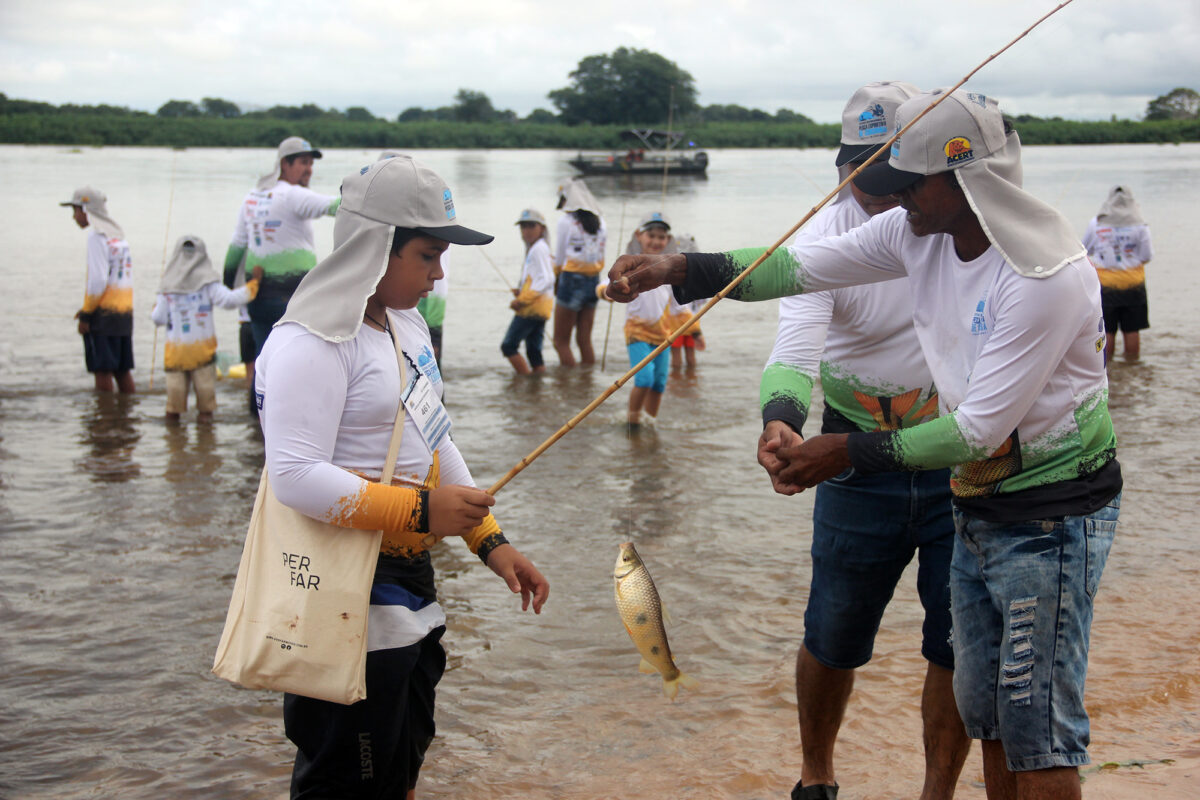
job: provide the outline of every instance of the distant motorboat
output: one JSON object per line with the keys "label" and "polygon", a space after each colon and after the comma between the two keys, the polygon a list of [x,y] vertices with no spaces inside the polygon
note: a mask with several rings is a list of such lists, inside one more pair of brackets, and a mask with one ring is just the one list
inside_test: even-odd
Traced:
{"label": "distant motorboat", "polygon": [[629,150],[598,153],[587,153],[580,151],[576,157],[568,162],[577,170],[587,175],[608,174],[661,174],[665,171],[672,174],[704,174],[708,165],[708,156],[704,150],[696,148],[693,142],[685,142],[685,135],[680,132],[670,132],[651,129],[631,129],[621,134],[622,138],[631,141]]}

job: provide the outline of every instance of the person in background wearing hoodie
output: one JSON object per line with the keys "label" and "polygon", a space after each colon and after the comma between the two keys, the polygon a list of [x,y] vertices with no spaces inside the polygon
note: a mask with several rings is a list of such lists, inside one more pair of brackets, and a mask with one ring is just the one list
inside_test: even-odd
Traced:
{"label": "person in background wearing hoodie", "polygon": [[1119,329],[1123,335],[1123,351],[1127,360],[1134,361],[1140,357],[1140,331],[1149,327],[1148,308],[1144,266],[1153,256],[1150,234],[1139,207],[1128,187],[1114,186],[1098,214],[1089,223],[1083,242],[1099,277],[1106,338],[1105,352],[1106,364],[1111,363],[1115,353],[1116,334]]}
{"label": "person in background wearing hoodie", "polygon": [[210,422],[216,406],[215,386],[217,338],[212,312],[214,307],[241,308],[255,298],[263,272],[261,265],[253,267],[251,279],[238,289],[232,290],[225,287],[207,255],[206,245],[198,236],[185,235],[178,240],[162,277],[151,318],[155,325],[167,327],[163,358],[167,397],[165,416],[170,421],[178,421],[187,407],[189,387],[195,390],[199,422]]}
{"label": "person in background wearing hoodie", "polygon": [[561,187],[558,208],[566,213],[557,224],[554,252],[556,280],[553,339],[555,349],[562,366],[574,366],[576,361],[571,348],[571,337],[573,332],[580,352],[579,363],[586,365],[596,362],[591,337],[597,301],[596,290],[604,264],[606,240],[606,228],[595,200],[582,179],[574,178]]}
{"label": "person in background wearing hoodie", "polygon": [[[502,353],[512,364],[518,374],[540,373],[545,371],[542,350],[545,322],[550,318],[553,307],[554,276],[544,216],[538,210],[530,208],[522,211],[517,222],[526,251],[518,286],[512,290],[514,297],[509,306],[515,313],[500,347]],[[519,353],[519,345],[524,341],[528,360]]]}
{"label": "person in background wearing hoodie", "polygon": [[[238,214],[232,239],[226,253],[223,279],[227,289],[237,285],[239,267],[243,268],[243,278],[248,279],[255,266],[261,266],[263,275],[257,295],[247,306],[256,358],[273,326],[283,314],[289,300],[302,278],[317,262],[311,220],[335,215],[340,198],[315,193],[308,188],[313,172],[314,160],[322,157],[322,153],[301,137],[289,137],[279,144],[273,171],[259,179],[255,188],[246,195]],[[247,382],[253,406],[254,362],[246,363]]]}
{"label": "person in background wearing hoodie", "polygon": [[88,185],[75,191],[71,200],[59,204],[72,207],[75,222],[81,229],[92,228],[87,240],[87,277],[84,303],[76,315],[78,332],[83,338],[86,368],[94,377],[95,391],[135,393],[135,386],[131,373],[134,366],[132,343],[133,307],[132,265],[129,246],[121,227],[108,215],[104,193]]}

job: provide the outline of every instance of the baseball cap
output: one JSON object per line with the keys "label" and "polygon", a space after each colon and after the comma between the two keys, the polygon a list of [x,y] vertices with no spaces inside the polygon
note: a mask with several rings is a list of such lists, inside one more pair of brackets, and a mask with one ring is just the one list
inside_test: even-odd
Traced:
{"label": "baseball cap", "polygon": [[100,191],[89,186],[85,186],[75,190],[70,201],[59,203],[60,206],[78,206],[83,207],[88,205],[97,201],[102,204],[106,202],[106,196]]}
{"label": "baseball cap", "polygon": [[314,158],[319,159],[323,157],[321,151],[313,147],[307,140],[297,136],[287,138],[280,143],[277,155],[277,160],[281,160],[286,157],[306,153],[311,154]]}
{"label": "baseball cap", "polygon": [[897,109],[906,101],[919,93],[919,89],[912,84],[896,81],[882,81],[867,84],[855,91],[844,108],[842,116],[841,146],[834,165],[840,167],[848,163],[865,159],[874,153],[891,135]]}
{"label": "baseball cap", "polygon": [[[978,93],[955,90],[892,144],[889,161],[871,165],[856,177],[854,183],[861,191],[878,196],[893,194],[906,188],[922,177],[958,169],[974,164],[1004,149],[1006,142],[1005,124],[996,100]],[[937,89],[914,96],[896,110],[896,130],[901,129],[944,93],[946,89]]]}
{"label": "baseball cap", "polygon": [[407,155],[396,156],[379,160],[344,179],[341,187],[342,201],[340,209],[358,214],[369,219],[398,227],[414,229],[434,238],[460,245],[480,245],[490,243],[495,237],[455,224],[456,213],[450,189],[434,171]]}
{"label": "baseball cap", "polygon": [[656,211],[648,214],[642,218],[637,229],[638,232],[643,232],[654,226],[660,226],[669,231],[671,227],[665,216],[660,212]]}
{"label": "baseball cap", "polygon": [[545,226],[546,221],[543,215],[538,210],[531,208],[523,210],[515,224],[528,223],[536,223]]}

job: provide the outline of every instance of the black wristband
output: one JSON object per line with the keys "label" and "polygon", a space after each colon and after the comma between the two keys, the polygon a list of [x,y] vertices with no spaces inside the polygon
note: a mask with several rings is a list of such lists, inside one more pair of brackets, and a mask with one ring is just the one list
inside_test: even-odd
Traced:
{"label": "black wristband", "polygon": [[497,547],[509,543],[501,531],[486,536],[478,549],[477,554],[481,561],[486,565],[489,556]]}
{"label": "black wristband", "polygon": [[417,511],[416,532],[425,533],[429,532],[429,490],[418,490],[419,498],[419,506]]}
{"label": "black wristband", "polygon": [[797,434],[802,435],[802,429],[807,417],[806,411],[789,401],[780,399],[771,399],[762,407],[762,420],[764,429],[769,422],[777,420],[783,422],[793,429]]}

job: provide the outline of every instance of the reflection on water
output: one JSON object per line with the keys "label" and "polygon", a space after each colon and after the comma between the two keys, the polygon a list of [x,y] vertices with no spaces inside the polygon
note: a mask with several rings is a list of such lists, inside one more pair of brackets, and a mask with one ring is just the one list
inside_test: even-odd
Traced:
{"label": "reflection on water", "polygon": [[140,399],[135,395],[97,392],[93,394],[94,404],[80,419],[82,430],[79,443],[88,449],[83,457],[76,461],[76,469],[98,482],[119,483],[137,478],[141,473],[141,465],[133,459],[133,451],[142,435],[134,423]]}
{"label": "reflection on water", "polygon": [[[672,373],[657,425],[631,436],[625,427],[626,386],[498,491],[495,512],[507,536],[531,556],[553,583],[548,607],[536,618],[458,542],[435,550],[451,666],[438,694],[438,734],[418,790],[420,798],[604,799],[622,796],[751,800],[786,796],[800,768],[792,680],[808,583],[811,494],[777,497],[756,462],[758,377],[775,333],[776,305],[723,302],[704,318],[705,349],[696,370]],[[65,155],[52,148],[0,148],[0,176],[23,191],[0,196],[11,251],[25,258],[0,302],[0,403],[0,721],[0,797],[66,800],[100,797],[278,799],[285,796],[292,749],[283,738],[278,696],[234,688],[209,675],[263,462],[259,427],[246,413],[243,387],[221,380],[214,423],[164,423],[162,390],[129,397],[95,395],[80,362],[72,314],[82,276],[83,239],[62,235],[57,203],[83,171],[104,188],[129,235],[136,263],[134,347],[140,359],[152,352],[152,327],[141,324],[154,294],[173,155],[167,150],[106,148]],[[1156,258],[1148,270],[1153,328],[1142,336],[1143,360],[1110,366],[1110,400],[1126,482],[1121,523],[1097,602],[1087,694],[1096,762],[1179,757],[1195,746],[1200,707],[1200,619],[1186,600],[1200,593],[1193,529],[1200,462],[1186,427],[1195,416],[1198,273],[1192,267],[1190,188],[1200,179],[1200,145],[1157,147],[1026,148],[1026,186],[1061,203],[1081,231],[1115,179],[1133,186],[1155,233]],[[445,332],[447,396],[455,438],[480,486],[492,486],[628,369],[618,323],[609,347],[607,368],[559,369],[538,376],[516,377],[497,349],[512,312],[496,278],[495,271],[472,247],[455,250]],[[884,617],[872,662],[860,671],[837,750],[848,798],[912,797],[920,793],[921,608],[909,573]],[[666,211],[707,248],[770,243],[816,201],[807,176],[833,176],[832,151],[714,151],[708,181],[670,178]],[[506,274],[517,275],[523,251],[511,221],[530,204],[551,217],[555,187],[571,173],[561,152],[420,153],[453,187],[466,224],[501,235],[489,252]],[[678,661],[701,685],[669,704],[656,677],[645,676],[613,606],[611,570],[619,541],[635,540],[675,621],[668,633]],[[175,216],[219,243],[241,198],[272,152],[194,148],[178,163]],[[614,243],[624,208],[626,235],[637,216],[662,204],[661,180],[589,180],[602,205]],[[313,188],[328,191],[373,153],[326,149]],[[957,788],[959,798],[983,798],[977,747]],[[228,348],[237,341],[236,317],[218,314],[219,340]],[[46,336],[28,337],[29,314],[63,323]],[[317,222],[317,248],[328,253],[333,226]]]}

